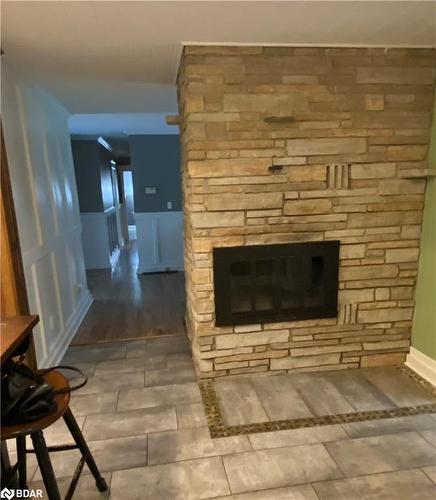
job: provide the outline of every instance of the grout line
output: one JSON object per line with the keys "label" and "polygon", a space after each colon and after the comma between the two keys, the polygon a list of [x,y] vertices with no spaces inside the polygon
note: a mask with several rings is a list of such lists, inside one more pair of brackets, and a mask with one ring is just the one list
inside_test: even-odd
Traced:
{"label": "grout line", "polygon": [[[427,478],[429,478],[429,479],[432,484],[434,483],[436,486],[436,480],[432,479],[432,477],[425,471],[424,467],[421,467],[420,470],[424,473]],[[431,467],[433,466],[428,466]],[[427,467],[426,465],[425,467]]]}
{"label": "grout line", "polygon": [[336,460],[330,451],[327,446],[324,445],[327,443],[320,443],[326,451],[327,453],[330,457],[333,462],[336,466],[340,473],[342,474],[343,478],[345,478],[347,477],[345,473]]}

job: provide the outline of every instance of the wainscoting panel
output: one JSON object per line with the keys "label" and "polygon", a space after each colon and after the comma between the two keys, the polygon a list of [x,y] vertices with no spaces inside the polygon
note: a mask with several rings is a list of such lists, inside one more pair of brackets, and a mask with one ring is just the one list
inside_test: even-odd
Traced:
{"label": "wainscoting panel", "polygon": [[168,270],[177,271],[183,270],[183,212],[152,212],[150,213],[135,213],[137,240],[139,258],[138,273],[163,272]]}

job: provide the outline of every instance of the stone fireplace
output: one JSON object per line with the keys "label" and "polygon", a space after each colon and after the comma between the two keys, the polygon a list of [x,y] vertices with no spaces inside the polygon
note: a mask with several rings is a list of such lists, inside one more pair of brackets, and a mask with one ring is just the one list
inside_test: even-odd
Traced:
{"label": "stone fireplace", "polygon": [[[256,372],[342,369],[402,363],[409,348],[420,240],[435,79],[435,51],[428,49],[310,48],[186,46],[183,53],[178,80],[183,172],[187,327],[199,376],[204,378]],[[228,302],[239,284],[255,279],[267,290],[272,281],[264,275],[283,276],[273,261],[280,246],[336,242],[340,250],[335,311],[315,316],[252,315],[253,321],[222,320],[215,307],[221,299]],[[259,246],[267,249],[258,260],[244,268],[243,258],[233,265],[234,281],[227,279],[227,296],[215,297],[221,279],[215,268],[225,249],[252,248]],[[316,295],[323,265],[315,258],[298,279]],[[248,287],[238,307],[255,309],[254,291],[250,296],[251,306],[241,305],[248,296]],[[293,304],[311,303],[299,293],[292,295]],[[262,295],[263,310],[269,307]],[[294,265],[294,275],[301,268]]]}

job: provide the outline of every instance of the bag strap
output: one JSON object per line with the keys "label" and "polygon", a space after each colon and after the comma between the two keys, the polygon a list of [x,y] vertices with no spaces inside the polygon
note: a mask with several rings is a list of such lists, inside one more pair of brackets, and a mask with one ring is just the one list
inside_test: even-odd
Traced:
{"label": "bag strap", "polygon": [[88,376],[80,369],[76,367],[65,365],[59,365],[44,369],[38,370],[38,374],[44,375],[52,371],[57,370],[68,370],[73,371],[79,374],[83,378],[82,382],[79,383],[73,386],[69,386],[62,389],[55,390],[54,393],[57,394],[65,394],[73,392],[83,387],[87,384],[88,380]]}

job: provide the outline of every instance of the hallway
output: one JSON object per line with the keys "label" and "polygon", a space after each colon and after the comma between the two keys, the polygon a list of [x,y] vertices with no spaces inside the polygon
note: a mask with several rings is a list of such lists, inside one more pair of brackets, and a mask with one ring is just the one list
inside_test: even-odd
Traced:
{"label": "hallway", "polygon": [[182,272],[137,275],[138,253],[135,241],[127,244],[122,251],[117,264],[114,270],[107,269],[87,270],[88,285],[94,301],[72,343],[74,345],[80,345],[154,337],[165,335],[181,335],[185,334],[184,323],[185,294],[184,287],[184,277]]}

